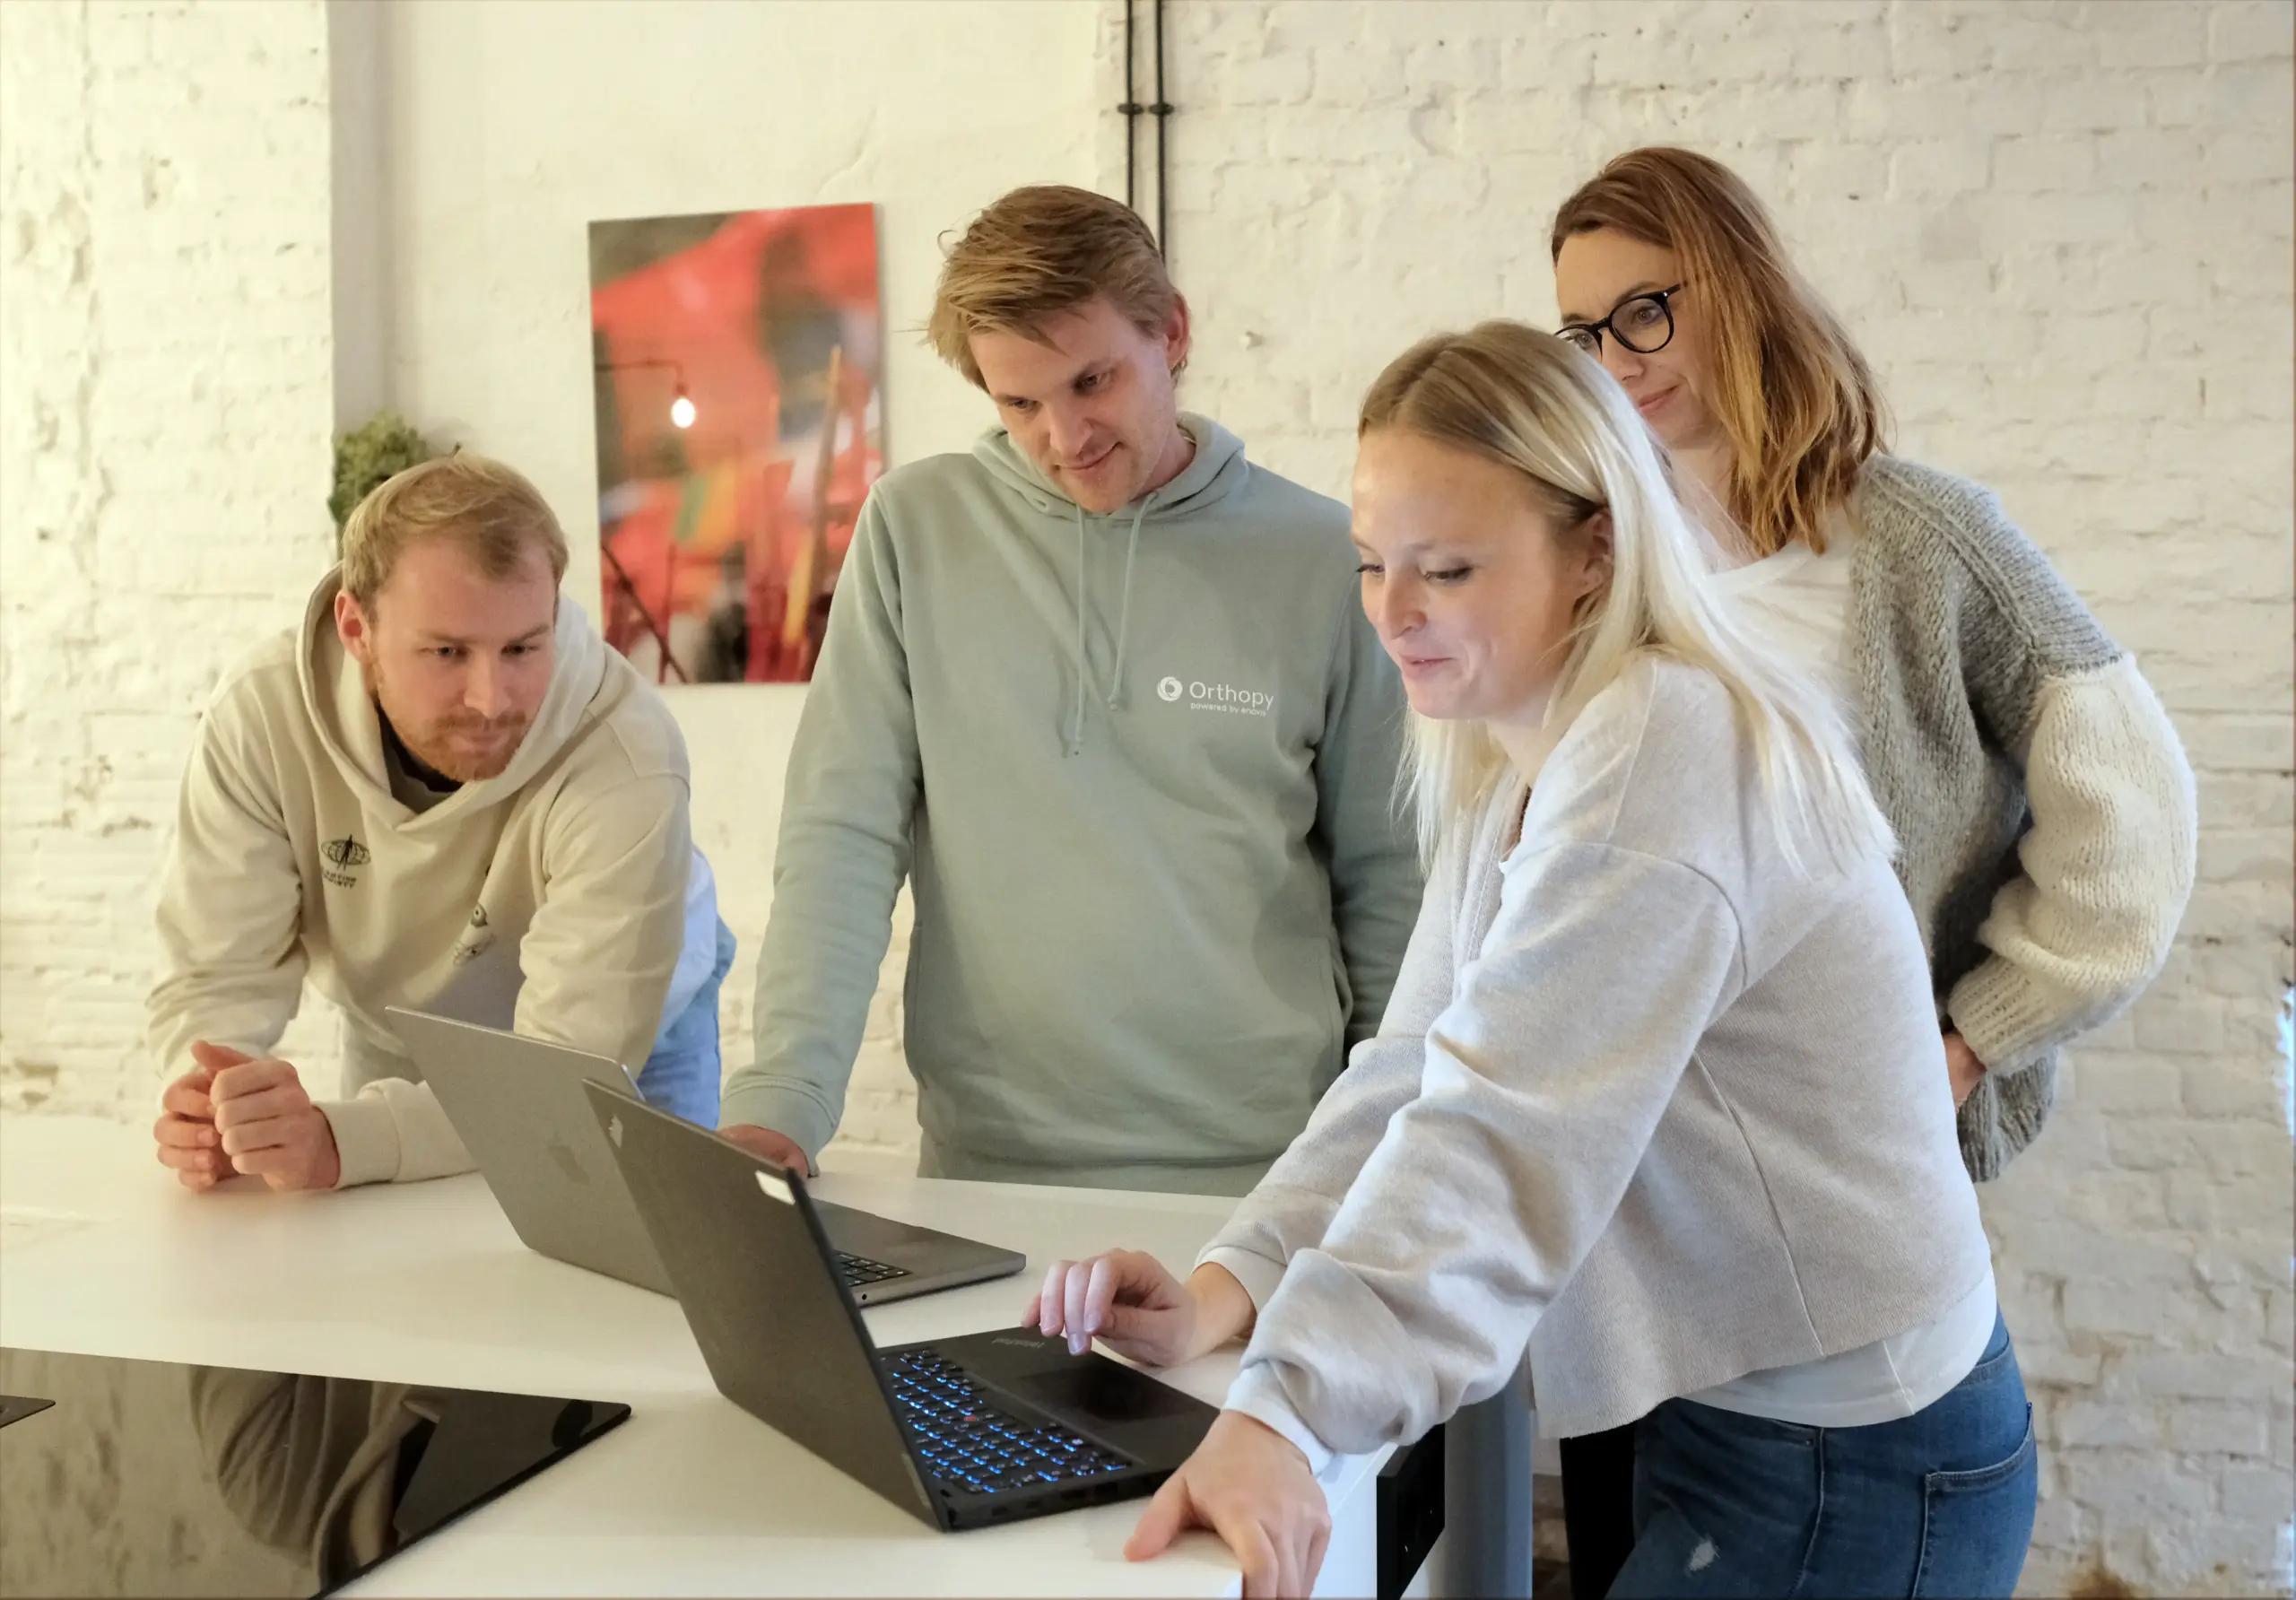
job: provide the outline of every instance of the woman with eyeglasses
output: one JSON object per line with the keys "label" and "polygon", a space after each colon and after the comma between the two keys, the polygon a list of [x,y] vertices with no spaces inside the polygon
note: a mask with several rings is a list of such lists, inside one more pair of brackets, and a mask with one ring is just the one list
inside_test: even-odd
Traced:
{"label": "woman with eyeglasses", "polygon": [[[1191,1523],[1214,1528],[1243,1565],[1247,1596],[1309,1593],[1330,1528],[1318,1471],[1329,1456],[1412,1439],[1504,1384],[1526,1357],[1544,1422],[1572,1434],[1641,1418],[1655,1506],[1612,1593],[1623,1596],[2009,1596],[2021,1569],[2035,1507],[2036,1466],[2028,1402],[2011,1340],[1992,1305],[1988,1248],[1960,1154],[1925,953],[1838,700],[1717,596],[1653,439],[1603,371],[1553,336],[1500,321],[1427,340],[1391,362],[1362,403],[1352,509],[1366,606],[1411,704],[1411,790],[1431,866],[1423,905],[1383,1022],[1183,1283],[1143,1253],[1054,1264],[1027,1317],[1042,1331],[1164,1365],[1250,1334],[1226,1410],[1145,1512],[1126,1552],[1145,1559]],[[1886,1398],[1889,1420],[1839,1428],[1844,1396],[1810,1421],[1779,1421],[1918,1329],[1952,1322],[1955,1350]]]}
{"label": "woman with eyeglasses", "polygon": [[[1561,205],[1551,230],[1562,337],[1603,363],[1669,452],[1683,493],[1708,533],[1725,590],[1846,704],[1871,789],[1897,839],[1896,868],[1923,935],[1969,1176],[1991,1179],[2038,1135],[2054,1100],[2058,1048],[2125,1008],[2161,969],[2194,880],[2195,788],[2175,731],[2137,668],[1983,487],[1887,454],[1883,405],[1873,374],[1844,328],[1796,270],[1759,200],[1726,167],[1685,150],[1650,147],[1618,157]],[[1868,1423],[1902,1412],[1894,1392],[1950,1383],[1969,1329],[1993,1317],[1988,1302],[1960,1305],[1864,1369],[1841,1368],[1818,1387],[1742,1379],[1747,1407],[1784,1422]],[[1598,1600],[1653,1508],[1651,1484],[1636,1483],[1633,1428],[1561,1441],[1574,1595]]]}

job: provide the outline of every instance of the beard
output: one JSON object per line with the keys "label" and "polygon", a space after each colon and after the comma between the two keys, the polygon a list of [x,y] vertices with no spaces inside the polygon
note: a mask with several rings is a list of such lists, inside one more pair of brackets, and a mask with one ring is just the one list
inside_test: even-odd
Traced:
{"label": "beard", "polygon": [[[515,757],[532,717],[522,712],[491,719],[464,713],[427,719],[399,705],[371,663],[360,663],[366,689],[407,754],[439,776],[457,783],[476,782],[500,775]],[[474,734],[485,736],[478,746],[467,742]]]}
{"label": "beard", "polygon": [[[474,782],[500,775],[515,758],[529,719],[520,715],[491,721],[474,717],[445,719],[419,730],[400,730],[401,740],[411,754],[442,776],[458,783]],[[474,733],[490,736],[480,749],[463,741]]]}

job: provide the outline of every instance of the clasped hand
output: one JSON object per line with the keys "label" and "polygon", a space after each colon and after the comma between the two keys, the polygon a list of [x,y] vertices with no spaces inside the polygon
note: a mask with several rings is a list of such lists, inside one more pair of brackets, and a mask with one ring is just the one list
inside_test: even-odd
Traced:
{"label": "clasped hand", "polygon": [[158,1159],[189,1189],[204,1192],[234,1173],[259,1176],[274,1190],[335,1187],[340,1178],[340,1158],[330,1124],[302,1087],[296,1067],[283,1059],[251,1057],[241,1052],[203,1041],[192,1046],[195,1068],[167,1086],[154,1128]]}

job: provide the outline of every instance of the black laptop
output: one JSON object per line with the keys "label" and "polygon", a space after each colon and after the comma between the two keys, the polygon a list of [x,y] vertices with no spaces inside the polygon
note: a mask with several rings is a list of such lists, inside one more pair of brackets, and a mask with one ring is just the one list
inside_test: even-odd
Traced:
{"label": "black laptop", "polygon": [[1098,1354],[1070,1355],[1065,1341],[1020,1327],[875,1350],[803,1178],[671,1116],[591,1083],[584,1087],[719,1391],[735,1404],[874,1491],[941,1529],[975,1527],[1149,1494],[1189,1456],[1216,1417],[1215,1409],[1134,1369]]}

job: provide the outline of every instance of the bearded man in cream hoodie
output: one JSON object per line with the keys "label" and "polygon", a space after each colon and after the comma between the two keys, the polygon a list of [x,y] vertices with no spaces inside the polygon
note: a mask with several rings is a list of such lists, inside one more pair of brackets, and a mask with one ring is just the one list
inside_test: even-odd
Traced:
{"label": "bearded man in cream hoodie", "polygon": [[[160,1160],[196,1190],[243,1172],[283,1190],[431,1178],[470,1169],[470,1158],[387,1021],[391,1004],[445,1013],[634,1064],[648,1096],[709,1121],[717,1096],[716,994],[732,950],[690,835],[687,758],[677,726],[661,700],[558,591],[568,550],[555,517],[528,481],[503,465],[461,452],[403,472],[367,497],[345,526],[342,562],[315,590],[300,629],[261,647],[227,672],[203,721],[187,775],[159,915],[165,969],[149,1000],[150,1039],[170,1076],[155,1130]],[[271,1054],[297,1008],[306,976],[344,1013],[344,1099],[316,1100],[297,1066]],[[695,1078],[665,1095],[649,1078]]]}

